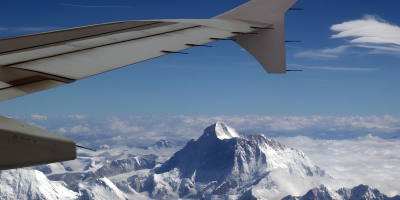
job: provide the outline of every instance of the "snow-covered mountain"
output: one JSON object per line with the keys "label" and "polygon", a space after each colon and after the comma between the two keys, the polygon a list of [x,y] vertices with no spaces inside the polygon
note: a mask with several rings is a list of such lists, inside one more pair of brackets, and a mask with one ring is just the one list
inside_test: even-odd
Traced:
{"label": "snow-covered mountain", "polygon": [[169,141],[165,139],[162,139],[153,144],[147,147],[147,149],[153,150],[157,150],[169,148],[175,148],[176,146],[172,143]]}
{"label": "snow-covered mountain", "polygon": [[380,193],[380,191],[376,189],[371,188],[366,185],[360,185],[353,188],[352,189],[342,188],[336,191],[331,190],[323,185],[319,185],[321,186],[314,188],[310,190],[303,196],[293,196],[289,195],[281,200],[399,200],[400,196],[396,196],[392,198],[388,197],[384,194]]}
{"label": "snow-covered mountain", "polygon": [[60,163],[54,163],[45,165],[41,165],[33,168],[35,169],[39,171],[40,171],[45,174],[60,173],[64,173],[68,171],[73,171],[70,167],[66,166],[64,166],[63,162],[58,162]]}
{"label": "snow-covered mountain", "polygon": [[[302,151],[290,148],[274,140],[261,135],[245,135],[222,123],[216,123],[205,129],[203,134],[196,140],[191,140],[182,148],[174,146],[166,140],[159,141],[151,148],[144,149],[127,146],[114,146],[110,148],[105,145],[97,151],[78,150],[78,156],[75,160],[16,170],[0,171],[0,199],[78,199],[82,200],[93,199],[221,199],[267,199],[276,200],[293,193],[288,188],[304,183],[311,179],[334,179],[314,164]],[[368,199],[391,200],[390,198],[367,186],[359,186],[352,189],[343,188],[337,191],[333,191],[322,185],[311,190],[305,196],[286,196],[285,200],[327,199],[350,200]],[[307,186],[303,191],[318,185]],[[397,196],[394,200],[400,200]]]}
{"label": "snow-covered mountain", "polygon": [[79,184],[79,200],[87,200],[110,199],[120,200],[133,199],[149,199],[137,193],[135,190],[131,189],[125,190],[121,190],[123,184],[119,187],[107,178],[105,176],[104,178],[92,177],[89,176],[84,178]]}
{"label": "snow-covered mountain", "polygon": [[18,199],[22,200],[35,199],[75,199],[78,197],[78,193],[73,191],[66,188],[64,182],[50,181],[42,172],[35,170],[20,169],[16,170],[8,170],[0,171],[0,199],[11,199],[9,200]]}
{"label": "snow-covered mountain", "polygon": [[148,155],[144,156],[137,156],[125,159],[117,160],[112,161],[107,163],[96,171],[95,174],[99,176],[100,177],[110,177],[116,175],[125,173],[137,170],[146,169],[151,169],[155,167],[156,163],[157,156],[155,155]]}
{"label": "snow-covered mountain", "polygon": [[189,141],[184,148],[176,153],[168,160],[159,167],[155,169],[153,174],[145,181],[145,186],[143,190],[149,193],[150,197],[159,199],[164,198],[221,198],[225,199],[232,198],[239,198],[250,193],[256,197],[260,190],[267,191],[262,193],[261,197],[270,193],[279,193],[279,189],[270,175],[270,172],[276,169],[283,169],[289,174],[294,177],[303,178],[307,176],[318,176],[316,177],[328,176],[325,172],[315,165],[307,158],[303,152],[289,148],[271,139],[268,139],[262,135],[245,135],[238,132],[234,129],[222,123],[217,123],[206,128],[202,136],[196,140]]}
{"label": "snow-covered mountain", "polygon": [[105,144],[101,145],[100,145],[94,148],[94,149],[98,150],[105,149],[111,149],[111,147],[109,145]]}

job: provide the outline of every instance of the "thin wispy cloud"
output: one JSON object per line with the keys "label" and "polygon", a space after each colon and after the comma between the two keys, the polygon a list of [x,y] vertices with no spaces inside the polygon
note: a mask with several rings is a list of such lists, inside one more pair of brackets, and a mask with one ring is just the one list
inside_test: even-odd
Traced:
{"label": "thin wispy cloud", "polygon": [[295,55],[295,57],[302,58],[322,59],[333,58],[337,58],[340,56],[333,54],[326,54],[319,52],[322,50],[308,50],[310,51],[305,51],[297,52]]}
{"label": "thin wispy cloud", "polygon": [[328,54],[340,54],[346,51],[349,47],[348,45],[341,45],[343,46],[339,46],[335,48],[329,48],[321,50],[321,53]]}
{"label": "thin wispy cloud", "polygon": [[295,54],[295,57],[301,58],[306,57],[306,58],[321,59],[337,58],[342,54],[347,53],[347,50],[351,47],[348,45],[344,45],[333,48],[330,48],[314,50],[301,50]]}
{"label": "thin wispy cloud", "polygon": [[66,6],[78,7],[85,8],[130,8],[133,6],[110,6],[94,5],[86,5],[72,4],[68,4],[62,3],[59,5]]}
{"label": "thin wispy cloud", "polygon": [[381,54],[394,55],[399,56],[400,54],[400,45],[395,45],[389,44],[384,46],[382,45],[361,44],[360,44],[357,44],[356,47],[370,49],[372,50],[367,52],[369,54]]}
{"label": "thin wispy cloud", "polygon": [[344,71],[370,71],[377,70],[377,68],[357,68],[353,67],[349,68],[345,67],[303,67],[306,68],[314,69],[327,70]]}
{"label": "thin wispy cloud", "polygon": [[306,66],[295,64],[287,64],[287,66],[294,67],[305,68],[309,69],[326,70],[343,71],[373,71],[379,69],[377,68],[369,68],[351,67],[340,67],[322,66]]}

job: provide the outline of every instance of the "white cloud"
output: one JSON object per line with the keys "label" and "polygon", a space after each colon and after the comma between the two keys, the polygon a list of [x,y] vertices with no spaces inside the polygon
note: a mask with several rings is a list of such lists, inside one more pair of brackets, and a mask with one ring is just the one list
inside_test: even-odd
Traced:
{"label": "white cloud", "polygon": [[340,183],[332,182],[324,183],[334,189],[345,186],[352,187],[362,183],[378,189],[389,196],[393,196],[400,193],[400,186],[397,181],[400,180],[400,153],[400,140],[388,140],[375,137],[371,135],[367,135],[356,139],[340,140],[317,140],[302,136],[287,138],[277,138],[277,140],[293,148],[300,149],[318,166],[325,170],[335,178],[339,179]]}
{"label": "white cloud", "polygon": [[308,67],[301,67],[304,68],[315,69],[326,70],[343,71],[373,71],[378,69],[376,68],[366,68],[350,67],[323,67],[325,66],[317,67],[310,66]]}
{"label": "white cloud", "polygon": [[350,47],[347,45],[341,45],[343,46],[339,46],[335,48],[325,49],[321,50],[321,53],[330,54],[338,54],[342,53]]}
{"label": "white cloud", "polygon": [[87,117],[83,115],[68,115],[69,118],[74,119],[84,119]]}
{"label": "white cloud", "polygon": [[75,134],[89,132],[90,129],[87,127],[79,125],[80,126],[73,126],[70,130],[71,133]]}
{"label": "white cloud", "polygon": [[67,132],[66,128],[62,127],[61,127],[57,130],[61,133],[66,133]]}
{"label": "white cloud", "polygon": [[117,141],[122,140],[122,137],[120,136],[114,136],[116,137],[112,137],[111,140],[113,140]]}
{"label": "white cloud", "polygon": [[120,119],[116,117],[112,117],[110,121],[110,129],[113,131],[123,133],[127,133],[138,132],[142,130],[142,128],[138,126],[130,126],[128,121],[124,120],[120,120]]}
{"label": "white cloud", "polygon": [[287,64],[287,66],[292,67],[304,68],[309,69],[315,69],[326,70],[343,71],[371,71],[379,69],[377,68],[370,68],[352,67],[340,67],[322,66],[305,66],[297,64]]}
{"label": "white cloud", "polygon": [[396,25],[389,23],[378,16],[369,15],[365,15],[362,19],[344,22],[340,24],[336,24],[331,26],[331,30],[340,32],[336,34],[331,36],[331,38],[351,38],[350,43],[356,44],[353,46],[363,48],[372,49],[374,50],[367,53],[374,54],[392,54],[399,55],[400,51],[400,27]]}
{"label": "white cloud", "polygon": [[[311,69],[327,70],[342,71],[371,71],[379,69],[377,68],[369,68],[351,67],[341,67],[323,66],[305,66],[297,64],[287,64],[288,67],[304,68]],[[330,81],[328,80],[319,80],[320,81]],[[318,79],[312,79],[314,80],[318,80]],[[332,82],[331,80],[330,82]]]}
{"label": "white cloud", "polygon": [[323,50],[308,50],[306,51],[302,51],[295,53],[295,55],[294,56],[298,58],[303,58],[320,59],[332,58],[336,58],[340,57],[336,54],[328,54],[320,52]]}
{"label": "white cloud", "polygon": [[246,129],[250,129],[256,124],[262,127],[263,130],[268,131],[297,131],[313,129],[326,130],[342,130],[353,131],[357,130],[362,131],[387,132],[385,133],[400,131],[400,119],[387,115],[383,116],[354,116],[346,117],[324,116],[285,116],[281,117],[259,116],[254,116],[240,117],[239,120],[231,117],[223,117],[224,121],[239,129],[242,127]]}
{"label": "white cloud", "polygon": [[302,178],[291,175],[285,170],[281,169],[277,169],[272,171],[271,171],[270,175],[274,181],[277,186],[279,193],[271,194],[264,196],[267,199],[281,199],[288,195],[298,196],[302,196],[308,192],[311,188],[317,187],[323,184],[329,188],[327,189],[333,192],[332,190],[342,188],[342,187],[351,188],[355,186],[356,184],[354,180],[337,178],[333,179],[328,177],[306,177]]}
{"label": "white cloud", "polygon": [[354,43],[365,43],[386,44],[390,43],[400,45],[400,27],[389,23],[378,16],[369,15],[365,15],[362,19],[345,22],[340,24],[336,24],[331,26],[331,30],[339,32],[339,33],[331,36],[331,38],[345,38],[350,37],[354,39],[349,42]]}
{"label": "white cloud", "polygon": [[47,120],[47,117],[46,116],[36,115],[31,115],[31,119],[34,120]]}
{"label": "white cloud", "polygon": [[364,44],[356,44],[355,46],[357,47],[370,49],[372,50],[366,53],[371,54],[381,54],[396,55],[396,56],[400,55],[400,45],[388,45],[382,46],[382,45]]}
{"label": "white cloud", "polygon": [[306,58],[318,59],[337,58],[342,54],[346,53],[347,51],[350,47],[349,45],[343,45],[334,48],[330,48],[314,50],[300,50],[299,52],[295,53],[295,57],[301,58],[305,57]]}
{"label": "white cloud", "polygon": [[[361,54],[359,55],[377,54],[400,55],[400,27],[390,23],[378,16],[370,15],[366,15],[361,19],[353,20],[337,24],[331,25],[331,30],[338,32],[338,33],[331,36],[332,39],[342,38],[349,39],[348,44],[339,46],[334,48],[319,49],[311,50],[299,50],[294,56],[300,58],[323,59],[331,59],[338,58],[342,55],[347,54]],[[361,52],[360,49],[364,49]]]}
{"label": "white cloud", "polygon": [[216,116],[212,117],[198,116],[144,117],[87,117],[80,119],[65,117],[52,117],[45,120],[34,120],[30,117],[24,118],[21,117],[18,119],[26,122],[33,122],[38,125],[44,127],[49,131],[62,134],[67,137],[70,136],[81,142],[89,142],[102,141],[102,144],[109,139],[115,136],[120,136],[124,139],[118,143],[122,143],[134,145],[147,145],[155,142],[160,139],[165,138],[180,144],[185,143],[191,139],[196,139],[202,134],[204,129],[217,121],[221,121],[241,132],[248,134],[264,134],[268,137],[277,136],[290,136],[303,135],[315,138],[334,139],[338,139],[353,138],[361,135],[372,134],[387,138],[393,137],[400,132],[400,118],[389,116],[351,116],[347,117],[327,116],[265,116],[249,115],[245,116]]}

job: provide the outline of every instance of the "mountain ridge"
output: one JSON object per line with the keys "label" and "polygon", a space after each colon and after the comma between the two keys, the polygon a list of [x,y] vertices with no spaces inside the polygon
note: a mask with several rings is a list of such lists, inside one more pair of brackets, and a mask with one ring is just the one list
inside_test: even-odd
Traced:
{"label": "mountain ridge", "polygon": [[302,196],[296,196],[288,195],[281,200],[312,200],[310,199],[317,200],[399,200],[400,196],[398,195],[393,197],[389,197],[382,193],[377,189],[372,188],[366,185],[361,184],[350,189],[346,188],[341,188],[335,191],[328,188],[321,184],[321,185],[310,190],[306,194]]}

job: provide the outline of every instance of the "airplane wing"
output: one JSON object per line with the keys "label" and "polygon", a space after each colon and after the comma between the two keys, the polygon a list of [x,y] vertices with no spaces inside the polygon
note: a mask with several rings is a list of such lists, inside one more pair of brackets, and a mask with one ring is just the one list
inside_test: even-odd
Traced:
{"label": "airplane wing", "polygon": [[[94,25],[49,32],[8,38],[0,39],[0,102],[28,94],[71,83],[78,80],[140,62],[219,40],[228,39],[235,41],[255,57],[268,73],[279,74],[286,74],[286,64],[284,30],[284,14],[297,0],[252,0],[247,3],[211,19],[144,20],[140,21],[125,21]],[[0,116],[0,170],[68,160],[76,158],[76,145],[74,141],[18,121]]]}
{"label": "airplane wing", "polygon": [[251,53],[269,73],[286,73],[286,68],[283,23],[285,12],[296,0],[253,0],[248,3],[212,19],[198,20],[165,20],[143,21],[126,21],[95,25],[36,34],[23,36],[0,39],[0,101],[2,101],[73,82],[77,80],[154,58],[226,38],[232,39]]}

